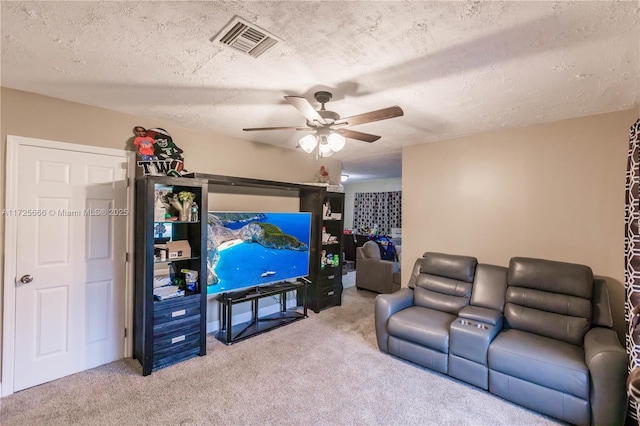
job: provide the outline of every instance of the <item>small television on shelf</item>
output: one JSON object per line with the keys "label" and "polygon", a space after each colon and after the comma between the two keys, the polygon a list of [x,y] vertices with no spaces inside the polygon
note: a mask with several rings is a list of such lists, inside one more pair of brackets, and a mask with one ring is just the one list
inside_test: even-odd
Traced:
{"label": "small television on shelf", "polygon": [[311,236],[311,212],[218,212],[210,211],[207,216],[207,291],[209,295],[234,292],[285,281],[290,281],[309,275],[309,248]]}

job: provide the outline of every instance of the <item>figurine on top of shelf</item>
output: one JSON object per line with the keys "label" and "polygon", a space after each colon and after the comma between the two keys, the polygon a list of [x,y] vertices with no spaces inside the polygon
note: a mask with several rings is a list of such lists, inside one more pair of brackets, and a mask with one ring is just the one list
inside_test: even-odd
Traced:
{"label": "figurine on top of shelf", "polygon": [[142,160],[154,160],[157,158],[154,153],[155,153],[153,145],[156,143],[155,139],[147,134],[147,130],[141,126],[134,126],[134,133],[138,136],[134,139],[134,143],[138,149],[138,153]]}
{"label": "figurine on top of shelf", "polygon": [[173,141],[171,136],[165,129],[159,128],[155,128],[147,130],[155,139],[156,143],[154,147],[156,157],[161,160],[165,160],[170,162],[170,169],[166,171],[166,174],[170,176],[180,176],[183,172],[187,172],[183,168],[184,159],[183,152]]}
{"label": "figurine on top of shelf", "polygon": [[139,147],[138,150],[142,160],[136,163],[143,168],[143,174],[148,175],[156,175],[181,176],[188,171],[183,168],[184,162],[183,150],[178,147],[173,141],[169,133],[165,129],[159,128],[146,129],[141,126],[136,126],[134,130],[138,136],[134,139],[134,144]]}
{"label": "figurine on top of shelf", "polygon": [[320,169],[316,175],[316,177],[319,183],[330,183],[330,178],[329,174],[324,165],[323,164],[320,168]]}

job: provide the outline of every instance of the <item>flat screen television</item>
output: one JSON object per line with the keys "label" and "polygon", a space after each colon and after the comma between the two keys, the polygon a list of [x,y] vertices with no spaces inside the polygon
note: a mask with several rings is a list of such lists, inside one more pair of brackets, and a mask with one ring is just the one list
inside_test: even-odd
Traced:
{"label": "flat screen television", "polygon": [[311,234],[311,213],[307,212],[208,212],[207,223],[207,294],[215,294],[233,292],[308,276],[309,272],[309,249]]}

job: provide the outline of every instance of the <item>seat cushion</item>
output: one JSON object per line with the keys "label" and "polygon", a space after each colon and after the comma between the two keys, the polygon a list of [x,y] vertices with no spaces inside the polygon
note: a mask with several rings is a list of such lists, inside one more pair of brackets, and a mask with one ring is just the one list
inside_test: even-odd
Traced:
{"label": "seat cushion", "polygon": [[402,310],[394,314],[389,318],[387,327],[389,335],[409,341],[438,351],[447,354],[449,349],[449,327],[452,321],[456,320],[456,316],[443,312],[427,308],[417,306],[413,306]]}
{"label": "seat cushion", "polygon": [[589,400],[589,372],[584,360],[584,352],[582,348],[571,344],[515,329],[511,329],[500,332],[489,347],[488,364],[490,369],[526,381],[551,389]]}

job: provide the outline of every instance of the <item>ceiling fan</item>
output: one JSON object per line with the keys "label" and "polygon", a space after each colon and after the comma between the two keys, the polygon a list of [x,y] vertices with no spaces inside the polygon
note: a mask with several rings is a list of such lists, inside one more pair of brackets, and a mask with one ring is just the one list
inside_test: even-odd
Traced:
{"label": "ceiling fan", "polygon": [[304,97],[298,96],[285,96],[284,98],[300,112],[306,119],[306,126],[263,127],[259,128],[244,128],[242,131],[286,130],[311,131],[315,132],[300,139],[300,147],[306,152],[311,153],[317,146],[316,157],[327,157],[342,149],[346,143],[345,138],[353,139],[372,143],[382,137],[345,128],[351,126],[393,118],[403,115],[403,111],[398,105],[348,117],[342,118],[336,112],[325,110],[325,104],[332,99],[332,93],[325,91],[314,92],[314,99],[321,104],[320,110],[315,110],[311,104]]}

